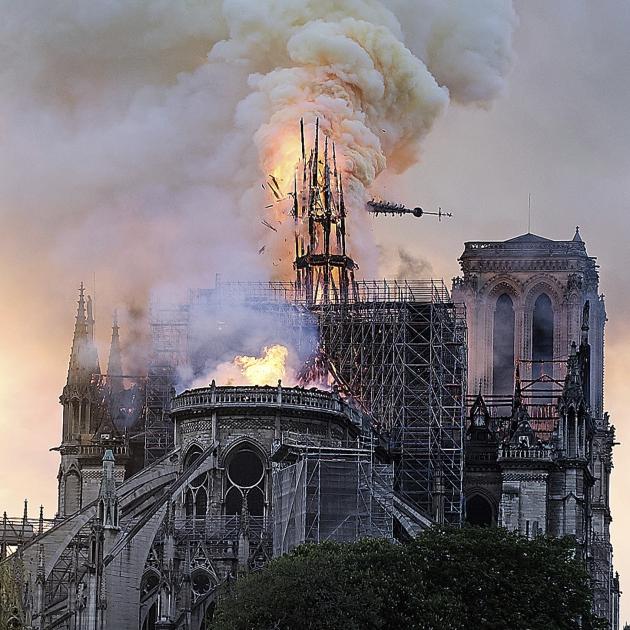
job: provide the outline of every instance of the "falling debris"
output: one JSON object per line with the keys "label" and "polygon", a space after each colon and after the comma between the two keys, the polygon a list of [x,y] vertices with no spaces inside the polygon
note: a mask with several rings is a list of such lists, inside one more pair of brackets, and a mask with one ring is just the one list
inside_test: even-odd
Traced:
{"label": "falling debris", "polygon": [[265,251],[266,247],[267,246],[263,246],[258,250],[258,254],[260,255]]}
{"label": "falling debris", "polygon": [[267,222],[266,220],[262,219],[261,222],[262,224],[275,232],[277,232],[277,228],[276,228]]}
{"label": "falling debris", "polygon": [[269,177],[268,186],[272,193],[276,198],[279,201],[283,199],[283,196],[278,182],[274,175],[270,173]]}

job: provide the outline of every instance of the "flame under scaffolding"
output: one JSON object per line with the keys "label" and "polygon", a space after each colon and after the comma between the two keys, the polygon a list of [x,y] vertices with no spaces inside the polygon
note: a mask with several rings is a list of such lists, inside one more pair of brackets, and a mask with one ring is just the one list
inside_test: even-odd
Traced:
{"label": "flame under scaffolding", "polygon": [[[186,353],[187,316],[191,310],[223,308],[230,304],[251,304],[260,310],[275,313],[274,321],[284,336],[291,334],[295,348],[312,340],[303,330],[312,328],[314,318],[319,330],[318,364],[325,366],[343,394],[354,399],[373,418],[376,429],[386,436],[396,461],[394,487],[398,494],[411,502],[422,512],[438,521],[459,524],[462,518],[463,434],[465,407],[466,333],[465,318],[461,307],[453,303],[444,284],[440,282],[355,281],[349,285],[347,295],[330,293],[327,303],[312,303],[303,285],[289,282],[258,283],[218,282],[216,288],[191,293],[191,304],[175,312],[176,322],[169,320],[169,311],[163,312],[153,325],[161,347],[177,348]],[[167,417],[167,410],[157,406],[161,399],[155,397],[154,418],[161,420]],[[155,391],[168,392],[173,384],[164,382]],[[186,358],[183,354],[169,359],[179,364]]]}

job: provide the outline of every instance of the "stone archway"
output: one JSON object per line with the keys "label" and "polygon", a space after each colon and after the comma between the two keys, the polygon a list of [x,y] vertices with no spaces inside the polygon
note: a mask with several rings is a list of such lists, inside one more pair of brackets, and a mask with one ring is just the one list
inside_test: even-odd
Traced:
{"label": "stone archway", "polygon": [[466,499],[466,522],[469,524],[474,526],[487,527],[494,525],[494,511],[491,503],[487,498],[480,494],[475,494]]}

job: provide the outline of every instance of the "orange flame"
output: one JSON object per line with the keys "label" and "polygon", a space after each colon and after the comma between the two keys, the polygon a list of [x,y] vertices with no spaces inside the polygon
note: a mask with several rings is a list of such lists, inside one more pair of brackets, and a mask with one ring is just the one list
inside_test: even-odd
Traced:
{"label": "orange flame", "polygon": [[285,385],[290,386],[294,385],[297,379],[294,369],[286,365],[290,362],[290,352],[288,348],[279,344],[262,347],[261,357],[247,356],[237,356],[231,361],[221,363],[206,374],[194,380],[188,387],[192,388],[205,387],[213,380],[219,385],[237,386],[250,385],[265,385],[276,386],[278,381],[282,380]]}
{"label": "orange flame", "polygon": [[289,353],[288,348],[282,345],[277,344],[263,348],[261,357],[241,356],[235,357],[233,364],[239,369],[247,384],[254,385],[276,385],[278,380],[282,380],[286,375],[286,364]]}

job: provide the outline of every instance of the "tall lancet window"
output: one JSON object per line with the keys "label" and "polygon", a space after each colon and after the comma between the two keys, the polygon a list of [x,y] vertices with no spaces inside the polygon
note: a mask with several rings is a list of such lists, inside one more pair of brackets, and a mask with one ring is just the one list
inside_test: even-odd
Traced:
{"label": "tall lancet window", "polygon": [[[534,307],[532,322],[532,379],[537,379],[544,375],[553,376],[554,313],[552,304],[549,296],[543,293],[536,300]],[[535,390],[542,394],[548,391],[551,397],[552,383],[546,383],[535,386]],[[546,399],[542,396],[538,402],[543,403],[550,402],[552,398]]]}
{"label": "tall lancet window", "polygon": [[513,392],[514,362],[514,351],[515,317],[512,298],[507,294],[502,294],[497,301],[494,314],[493,337],[493,395],[509,395]]}

